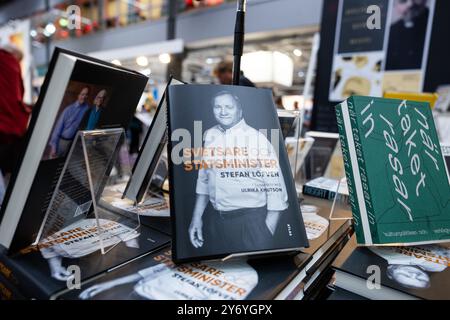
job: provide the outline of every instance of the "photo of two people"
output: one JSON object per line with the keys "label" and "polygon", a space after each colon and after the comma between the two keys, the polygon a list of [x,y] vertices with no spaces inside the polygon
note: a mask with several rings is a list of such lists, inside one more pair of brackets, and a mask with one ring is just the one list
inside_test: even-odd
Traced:
{"label": "photo of two people", "polygon": [[107,108],[109,98],[111,95],[111,89],[107,87],[74,81],[70,81],[68,85],[61,105],[58,114],[57,121],[53,129],[47,145],[48,146],[44,155],[44,159],[50,159],[62,157],[66,155],[73,140],[79,130],[92,130],[97,129],[103,112]]}

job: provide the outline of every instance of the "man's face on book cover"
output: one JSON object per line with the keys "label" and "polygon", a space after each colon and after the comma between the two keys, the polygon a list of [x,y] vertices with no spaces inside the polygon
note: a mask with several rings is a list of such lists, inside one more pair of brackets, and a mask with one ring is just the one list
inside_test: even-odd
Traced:
{"label": "man's face on book cover", "polygon": [[77,101],[78,99],[79,104],[84,104],[87,100],[89,93],[89,89],[86,87],[84,88],[80,91]]}
{"label": "man's face on book cover", "polygon": [[214,105],[213,107],[214,115],[218,123],[225,129],[231,128],[241,120],[242,116],[242,111],[239,106],[237,102],[232,95],[228,94],[218,95],[214,100]]}

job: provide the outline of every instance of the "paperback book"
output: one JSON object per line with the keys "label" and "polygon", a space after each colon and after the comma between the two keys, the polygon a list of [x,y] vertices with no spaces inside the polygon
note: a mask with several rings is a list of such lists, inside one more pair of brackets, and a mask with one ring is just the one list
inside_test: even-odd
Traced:
{"label": "paperback book", "polygon": [[441,150],[431,110],[427,103],[357,96],[353,96],[336,107],[336,112],[349,191],[358,244],[366,245],[423,244],[448,241],[450,237],[450,186],[447,170]]}

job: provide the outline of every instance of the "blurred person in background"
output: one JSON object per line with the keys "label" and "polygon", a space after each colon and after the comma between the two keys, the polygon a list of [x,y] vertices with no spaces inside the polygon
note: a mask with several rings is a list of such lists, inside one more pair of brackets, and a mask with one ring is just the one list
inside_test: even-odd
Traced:
{"label": "blurred person in background", "polygon": [[[214,72],[213,71],[215,77],[219,80],[220,84],[225,85],[230,85],[232,84],[233,76],[233,63],[230,61],[222,61],[215,67]],[[239,85],[242,86],[255,87],[254,83],[244,76],[242,70],[240,74]]]}
{"label": "blurred person in background", "polygon": [[275,104],[277,108],[278,109],[283,110],[285,109],[282,101],[282,96],[278,96],[276,97],[275,98]]}
{"label": "blurred person in background", "polygon": [[[0,48],[0,170],[6,179],[9,176],[18,160],[18,156],[22,139],[26,132],[31,111],[31,107],[27,105],[23,102],[24,88],[21,72],[20,62],[23,58],[23,54],[18,48],[13,45],[7,45]],[[0,181],[2,185],[4,181]]]}

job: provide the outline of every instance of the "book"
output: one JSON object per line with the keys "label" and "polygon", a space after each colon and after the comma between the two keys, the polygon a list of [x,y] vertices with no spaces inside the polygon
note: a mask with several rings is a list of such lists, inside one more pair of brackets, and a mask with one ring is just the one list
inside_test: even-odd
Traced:
{"label": "book", "polygon": [[170,205],[173,228],[173,260],[177,263],[193,260],[217,259],[235,255],[266,254],[283,251],[296,251],[308,245],[292,176],[276,112],[269,90],[233,86],[197,85],[169,86],[168,103],[169,143],[168,148],[169,159]]}
{"label": "book", "polygon": [[290,290],[285,290],[284,295],[279,298],[293,299],[295,300],[307,298],[311,292],[318,288],[317,282],[322,279],[322,275],[331,267],[331,263],[334,257],[339,253],[340,249],[348,240],[348,235],[352,233],[351,222],[351,213],[347,205],[337,205],[335,209],[334,219],[330,221],[329,217],[332,204],[328,201],[316,198],[307,195],[302,203],[302,213],[309,241],[310,247],[301,251],[311,257],[304,268],[305,274],[303,278],[290,284]]}
{"label": "book", "polygon": [[0,244],[10,251],[15,252],[33,243],[36,239],[57,182],[66,160],[67,154],[78,131],[95,129],[126,128],[133,115],[148,79],[138,72],[132,71],[95,59],[62,49],[56,47],[37,102],[34,108],[29,127],[25,139],[25,145],[15,170],[7,187],[4,202],[0,210]]}
{"label": "book", "polygon": [[313,300],[317,299],[321,296],[326,295],[327,287],[332,278],[334,274],[334,270],[331,268],[331,264],[347,242],[351,235],[351,231],[347,230],[346,233],[341,236],[321,259],[314,271],[314,272],[308,274],[308,275],[304,282],[301,292],[294,297],[294,301],[301,297],[302,300]]}
{"label": "book", "polygon": [[[430,300],[449,300],[448,289],[450,284],[449,269],[450,250],[448,245],[437,244],[409,246],[358,247],[354,236],[347,244],[342,253],[342,257],[337,259],[332,266],[336,269],[335,280],[335,286],[366,298],[376,300],[382,299],[409,300],[425,299]],[[375,284],[374,278],[379,279]]]}
{"label": "book", "polygon": [[341,140],[342,150],[358,244],[366,245],[421,244],[449,241],[450,236],[450,185],[446,167],[440,147],[430,107],[425,103],[402,100],[387,99],[357,96],[353,96],[336,107],[337,122]]}
{"label": "book", "polygon": [[339,135],[336,133],[310,131],[305,133],[305,138],[310,138],[314,139],[314,142],[309,153],[307,158],[305,160],[305,172],[306,174],[305,179],[310,180],[319,177],[325,176],[327,171],[330,171],[330,161],[331,161],[336,149],[339,147],[338,143],[339,139]]}
{"label": "book", "polygon": [[183,83],[175,79],[171,78],[169,80],[149,129],[144,139],[143,143],[133,167],[131,176],[126,186],[124,194],[125,197],[138,203],[144,201],[146,193],[149,189],[152,182],[157,183],[157,187],[161,187],[167,175],[167,171],[165,166],[167,163],[167,157],[161,158],[166,150],[167,138],[167,104],[166,100],[167,92],[167,88],[171,85],[178,85]]}
{"label": "book", "polygon": [[302,194],[329,200],[334,200],[338,193],[338,200],[344,202],[348,201],[348,188],[347,183],[345,178],[341,179],[340,181],[335,179],[331,179],[324,177],[319,177],[307,182],[303,185]]}
{"label": "book", "polygon": [[16,287],[12,285],[9,281],[7,281],[5,277],[0,273],[0,301],[23,300],[27,299],[18,291]]}
{"label": "book", "polygon": [[[50,238],[46,239],[37,246],[29,246],[12,255],[8,255],[5,249],[0,255],[0,273],[12,287],[19,291],[28,299],[55,299],[59,294],[75,289],[69,284],[74,284],[76,278],[81,284],[90,279],[98,276],[118,266],[128,263],[141,256],[157,250],[170,242],[170,237],[164,233],[142,226],[137,230],[131,230],[126,226],[116,222],[110,221],[108,225],[103,222],[103,226],[112,236],[103,240],[105,245],[111,248],[106,254],[102,254],[99,249],[96,219],[83,219],[55,234]],[[130,236],[129,230],[133,232]]]}
{"label": "book", "polygon": [[145,256],[89,282],[84,284],[79,290],[73,290],[61,296],[60,299],[71,300],[79,299],[84,300],[271,300],[301,269],[305,261],[292,255],[260,259],[248,259],[244,258],[226,261],[206,261],[194,262],[176,265],[172,260],[170,247],[168,246],[156,252]]}

